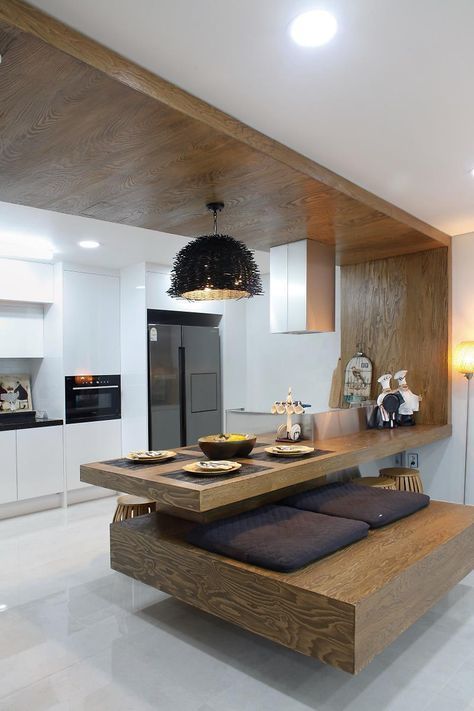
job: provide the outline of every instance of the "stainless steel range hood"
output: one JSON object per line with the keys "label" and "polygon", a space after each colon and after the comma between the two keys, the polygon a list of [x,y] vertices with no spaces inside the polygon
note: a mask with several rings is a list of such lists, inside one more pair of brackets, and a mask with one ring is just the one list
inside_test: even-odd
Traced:
{"label": "stainless steel range hood", "polygon": [[331,332],[335,331],[335,246],[322,244],[313,240],[307,239],[270,248],[270,329],[272,333],[290,333]]}

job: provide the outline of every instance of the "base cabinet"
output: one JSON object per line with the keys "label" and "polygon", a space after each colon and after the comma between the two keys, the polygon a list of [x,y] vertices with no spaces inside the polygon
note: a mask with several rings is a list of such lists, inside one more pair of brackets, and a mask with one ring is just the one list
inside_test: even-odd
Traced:
{"label": "base cabinet", "polygon": [[17,500],[17,474],[16,451],[16,431],[0,432],[0,450],[2,453],[1,457],[0,476],[0,504]]}
{"label": "base cabinet", "polygon": [[72,490],[91,485],[80,482],[80,465],[96,461],[118,458],[121,456],[121,420],[108,420],[101,422],[93,422],[68,424],[65,428],[66,469],[67,489]]}
{"label": "base cabinet", "polygon": [[18,500],[28,499],[47,495],[62,492],[64,487],[63,474],[63,426],[54,426],[44,428],[20,430],[16,431],[16,452],[17,466]]}

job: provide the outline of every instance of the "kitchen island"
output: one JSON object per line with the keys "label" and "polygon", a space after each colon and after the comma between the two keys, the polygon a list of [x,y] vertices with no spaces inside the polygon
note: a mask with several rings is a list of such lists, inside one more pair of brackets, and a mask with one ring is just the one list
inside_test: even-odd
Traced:
{"label": "kitchen island", "polygon": [[449,437],[452,430],[451,425],[420,425],[394,430],[364,430],[353,434],[305,443],[315,447],[315,455],[288,460],[265,454],[265,447],[274,443],[274,434],[259,435],[256,446],[248,459],[238,459],[243,468],[233,474],[216,477],[198,477],[182,471],[182,465],[204,455],[197,445],[176,450],[177,458],[166,463],[156,464],[141,464],[122,459],[81,465],[81,481],[118,491],[149,498],[157,502],[159,510],[193,520],[204,521],[258,505],[283,497],[290,491],[312,488],[314,481],[333,473]]}
{"label": "kitchen island", "polygon": [[474,507],[438,502],[399,522],[370,532],[369,537],[292,573],[278,573],[198,548],[186,542],[186,533],[199,521],[220,518],[282,498],[286,493],[314,487],[329,473],[450,436],[451,426],[426,425],[392,431],[364,431],[352,435],[314,442],[315,453],[308,458],[285,460],[270,458],[264,451],[272,436],[262,436],[238,472],[214,478],[195,477],[182,470],[182,465],[202,455],[197,445],[180,449],[174,461],[158,465],[145,465],[124,459],[81,465],[81,480],[90,483],[156,499],[159,512],[111,524],[111,568],[155,587],[187,603],[283,645],[353,674],[359,671],[474,568]]}

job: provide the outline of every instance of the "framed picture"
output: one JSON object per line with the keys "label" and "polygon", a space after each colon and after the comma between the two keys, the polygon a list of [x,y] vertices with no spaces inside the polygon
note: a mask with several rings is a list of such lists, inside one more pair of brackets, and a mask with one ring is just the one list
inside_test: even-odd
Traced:
{"label": "framed picture", "polygon": [[23,411],[33,411],[30,378],[28,375],[0,375],[0,417],[2,414]]}

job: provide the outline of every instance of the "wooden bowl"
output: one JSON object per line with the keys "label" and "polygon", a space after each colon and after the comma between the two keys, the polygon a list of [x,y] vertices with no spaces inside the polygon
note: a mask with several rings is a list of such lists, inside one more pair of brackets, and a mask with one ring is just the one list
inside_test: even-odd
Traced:
{"label": "wooden bowl", "polygon": [[220,439],[222,435],[210,435],[199,438],[198,443],[200,448],[207,457],[212,460],[223,460],[235,458],[244,458],[248,456],[253,449],[256,443],[256,436],[252,434],[244,434],[245,439],[239,440],[230,440]]}

